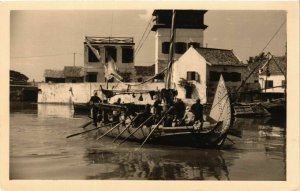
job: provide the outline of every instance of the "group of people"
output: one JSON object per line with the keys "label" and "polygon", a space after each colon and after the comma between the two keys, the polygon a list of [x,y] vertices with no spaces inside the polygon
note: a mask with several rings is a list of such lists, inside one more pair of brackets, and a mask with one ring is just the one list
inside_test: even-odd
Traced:
{"label": "group of people", "polygon": [[[197,99],[195,103],[191,107],[186,105],[182,100],[177,98],[175,102],[172,102],[172,105],[167,105],[162,106],[161,101],[157,96],[154,96],[154,101],[153,105],[147,104],[144,109],[145,110],[135,112],[129,111],[130,115],[136,115],[135,121],[132,126],[138,126],[144,122],[151,116],[153,115],[153,118],[146,123],[146,125],[157,124],[164,117],[163,122],[162,120],[162,125],[166,127],[179,126],[188,126],[192,125],[196,123],[200,123],[200,129],[203,125],[203,106],[201,103],[200,99]],[[90,104],[92,112],[94,125],[97,125],[97,122],[103,120],[104,124],[110,122],[109,115],[112,116],[111,122],[120,122],[120,117],[122,114],[126,116],[126,111],[125,113],[118,110],[109,111],[104,109],[100,109],[99,105],[102,101],[98,96],[96,91],[90,99]],[[118,98],[114,105],[120,105],[122,100]],[[127,118],[125,117],[122,119],[124,120]],[[150,111],[152,107],[152,112]]]}
{"label": "group of people", "polygon": [[[112,121],[114,122],[119,121],[120,111],[116,111],[110,112],[105,109],[100,109],[99,105],[101,104],[99,103],[107,103],[107,100],[103,100],[103,101],[99,98],[97,92],[95,91],[93,96],[90,99],[89,103],[91,107],[93,122],[96,127],[98,121],[104,121],[102,122],[107,123],[111,120],[109,120],[109,115],[112,114]],[[118,100],[113,104],[118,105],[122,104],[121,103],[121,99],[119,97]]]}
{"label": "group of people", "polygon": [[[191,106],[186,106],[184,102],[180,99],[178,97],[174,103],[173,102],[172,109],[166,115],[166,119],[164,125],[164,126],[168,127],[173,126],[187,126],[192,125],[196,123],[201,123],[201,128],[203,125],[203,110],[204,110],[203,106],[200,101],[200,99],[197,99],[195,103],[190,107]],[[155,102],[154,103],[154,115],[157,116],[157,119],[160,119],[162,115],[165,111],[161,113],[161,109],[159,109],[160,105]],[[159,111],[160,112],[155,112],[155,111]]]}

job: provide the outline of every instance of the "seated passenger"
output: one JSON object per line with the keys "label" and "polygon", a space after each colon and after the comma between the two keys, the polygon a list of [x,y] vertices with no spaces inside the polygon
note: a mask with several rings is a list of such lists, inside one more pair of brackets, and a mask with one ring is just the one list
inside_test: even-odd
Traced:
{"label": "seated passenger", "polygon": [[195,116],[192,112],[189,106],[187,106],[186,109],[186,111],[182,121],[184,124],[185,125],[193,125],[195,118]]}
{"label": "seated passenger", "polygon": [[175,121],[180,120],[178,121],[182,120],[183,116],[184,118],[185,110],[185,105],[181,99],[177,99],[175,103],[174,102],[174,107]]}
{"label": "seated passenger", "polygon": [[[119,117],[120,119],[121,111],[115,110],[114,110],[113,113],[113,122],[120,122]],[[116,105],[120,105],[121,103],[121,98],[117,98],[119,99],[115,102],[113,103]]]}
{"label": "seated passenger", "polygon": [[[134,122],[134,126],[137,127],[145,121],[152,115],[151,110],[151,106],[152,105],[148,104],[144,107],[146,108],[140,113],[138,113],[138,115],[135,120]],[[153,123],[149,121],[144,125],[151,126],[151,123]]]}

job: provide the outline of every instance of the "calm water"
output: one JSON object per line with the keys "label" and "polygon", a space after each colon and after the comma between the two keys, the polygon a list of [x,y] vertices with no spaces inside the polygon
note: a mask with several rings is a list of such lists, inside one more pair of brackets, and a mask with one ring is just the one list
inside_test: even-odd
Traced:
{"label": "calm water", "polygon": [[74,116],[71,106],[38,104],[11,104],[10,119],[10,179],[96,179],[173,180],[286,180],[285,139],[285,123],[275,123],[268,119],[236,119],[234,128],[241,134],[242,138],[230,136],[229,138],[234,141],[234,145],[227,140],[225,149],[215,150],[171,147],[153,146],[147,145],[141,150],[136,149],[140,146],[136,143],[128,142],[121,145],[112,143],[112,139],[106,137],[99,141],[95,140],[97,132],[92,132],[67,139],[64,137],[83,130],[79,126],[90,120],[85,116]]}

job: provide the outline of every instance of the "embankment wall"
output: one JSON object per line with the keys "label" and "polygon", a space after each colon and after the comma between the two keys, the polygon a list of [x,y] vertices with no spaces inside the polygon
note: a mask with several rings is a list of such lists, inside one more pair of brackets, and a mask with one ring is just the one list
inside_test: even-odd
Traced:
{"label": "embankment wall", "polygon": [[[106,83],[52,83],[54,84],[46,83],[42,83],[37,86],[40,90],[38,96],[38,103],[51,103],[70,104],[73,102],[80,103],[84,103],[88,102],[91,96],[93,95],[94,91],[98,91],[98,95],[102,100],[104,96],[100,90],[100,84],[106,90]],[[140,94],[136,94],[135,97],[131,95],[122,95],[122,102],[133,102],[137,104],[144,104],[153,102],[149,94],[142,94],[143,101],[139,101]],[[130,89],[147,90],[158,90],[164,88],[164,83],[149,83],[139,86],[131,86]],[[125,84],[117,83],[109,83],[108,89],[114,89],[119,90],[126,89],[129,87]],[[115,96],[111,98],[110,102],[116,101],[120,96]]]}

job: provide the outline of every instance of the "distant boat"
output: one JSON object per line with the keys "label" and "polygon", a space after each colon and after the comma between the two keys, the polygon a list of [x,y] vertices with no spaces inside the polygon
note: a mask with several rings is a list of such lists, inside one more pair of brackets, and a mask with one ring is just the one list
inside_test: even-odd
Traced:
{"label": "distant boat", "polygon": [[281,98],[279,99],[271,100],[267,102],[262,102],[261,105],[269,112],[270,112],[272,117],[275,118],[282,119],[286,119],[286,102],[285,98]]}
{"label": "distant boat", "polygon": [[233,105],[234,115],[236,117],[266,117],[271,116],[270,112],[266,109],[260,104],[235,104]]}

